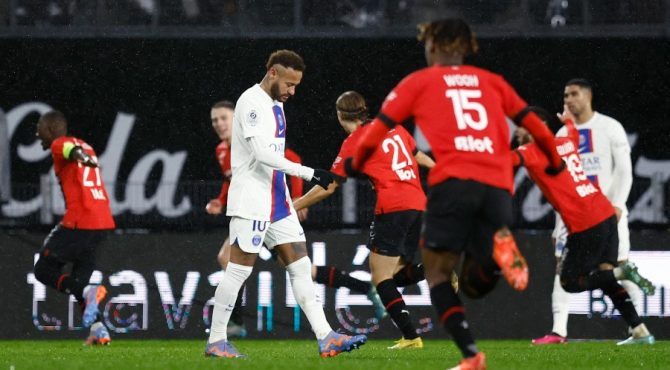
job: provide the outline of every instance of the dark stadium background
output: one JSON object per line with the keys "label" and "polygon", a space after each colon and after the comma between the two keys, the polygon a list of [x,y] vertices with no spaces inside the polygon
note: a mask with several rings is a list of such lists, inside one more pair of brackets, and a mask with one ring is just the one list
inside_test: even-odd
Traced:
{"label": "dark stadium background", "polygon": [[[270,28],[260,38],[203,30],[191,37],[176,36],[178,29],[119,32],[110,37],[100,30],[85,34],[56,29],[50,37],[49,27],[23,26],[20,18],[15,27],[0,31],[0,106],[6,113],[25,103],[40,102],[63,111],[70,121],[70,132],[87,140],[101,154],[108,150],[106,143],[118,114],[135,115],[134,127],[122,154],[114,197],[125,202],[124,184],[136,164],[151,151],[186,152],[176,185],[175,198],[160,200],[174,205],[188,197],[192,210],[179,217],[165,217],[153,207],[142,213],[125,212],[116,216],[120,230],[107,241],[98,261],[104,275],[126,269],[139,271],[147,281],[150,329],[124,334],[130,337],[203,337],[202,302],[212,296],[214,290],[205,283],[207,275],[216,271],[215,254],[226,233],[225,219],[205,215],[204,204],[218,193],[220,174],[213,154],[217,142],[209,124],[209,106],[219,99],[233,99],[262,78],[267,54],[279,48],[294,49],[304,56],[308,69],[295,97],[287,103],[288,145],[298,152],[307,166],[329,168],[344,136],[336,120],[333,101],[345,90],[357,90],[365,96],[374,113],[389,90],[406,74],[425,65],[422,46],[412,38],[413,32],[366,34],[345,33],[342,37],[300,37],[300,32],[274,35]],[[668,174],[670,170],[668,93],[670,89],[670,42],[666,33],[655,34],[636,31],[630,27],[612,33],[596,24],[582,29],[578,25],[554,35],[549,31],[495,33],[492,25],[486,25],[480,53],[467,62],[501,73],[529,103],[560,112],[564,82],[573,77],[585,77],[594,83],[595,109],[620,120],[628,132],[638,134],[632,155],[634,167],[643,158],[656,161],[663,170],[654,179],[637,175],[628,205],[633,208],[652,186],[656,197],[649,203],[648,212],[659,216],[631,223],[633,250],[670,251]],[[528,338],[544,334],[551,322],[550,295],[553,277],[553,252],[548,242],[551,215],[535,221],[517,217],[516,233],[535,270],[528,293],[518,294],[504,286],[488,299],[468,305],[476,336],[487,338]],[[58,215],[45,223],[39,210],[18,218],[0,211],[0,266],[6,283],[0,285],[1,318],[6,322],[0,338],[40,338],[81,337],[81,333],[64,329],[43,333],[37,330],[31,317],[33,288],[26,280],[32,266],[33,255]],[[341,195],[312,210],[306,225],[310,241],[328,241],[328,261],[350,272],[356,245],[364,242],[370,212],[365,208],[374,202],[365,183],[360,183],[358,217],[354,223],[341,221]],[[19,123],[10,143],[13,199],[24,200],[40,195],[40,177],[52,167],[48,159],[32,163],[19,158],[19,146],[33,144],[37,112],[27,116]],[[169,330],[153,274],[159,269],[169,272],[175,297],[178,301],[187,271],[201,271],[201,280],[186,328]],[[624,337],[626,332],[622,322],[593,315],[571,316],[570,331],[577,337]],[[67,301],[48,290],[48,302],[38,309],[66,319]],[[278,303],[283,301],[285,283],[283,274],[273,263],[261,262],[257,269],[274,272]],[[668,318],[650,317],[647,322],[658,339],[667,339],[670,328]],[[155,192],[164,169],[160,164],[151,170],[144,188],[147,199]],[[291,327],[292,310],[276,307],[275,317]],[[388,319],[377,334],[388,338],[396,335]],[[248,326],[254,329],[256,308],[253,301],[248,304]],[[418,307],[416,317],[432,317],[430,307]],[[270,337],[293,336],[292,330],[276,331]],[[309,337],[304,316],[299,337]],[[332,323],[337,312],[329,305],[327,314]],[[531,185],[526,181],[519,192],[522,197]],[[112,295],[129,292],[127,288],[112,289]],[[364,307],[352,311],[364,318]],[[427,336],[443,336],[440,328]],[[252,332],[252,337],[265,337],[267,333]],[[327,294],[327,301],[333,303],[333,292]]]}

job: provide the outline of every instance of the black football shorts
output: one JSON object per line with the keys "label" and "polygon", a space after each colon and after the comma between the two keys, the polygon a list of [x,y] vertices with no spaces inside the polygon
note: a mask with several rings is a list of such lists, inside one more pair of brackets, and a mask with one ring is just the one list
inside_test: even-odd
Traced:
{"label": "black football shorts", "polygon": [[424,225],[422,234],[424,247],[436,250],[443,250],[457,252],[468,251],[476,256],[487,256],[492,253],[493,237],[496,231],[505,226],[511,226],[513,219],[511,194],[506,190],[481,183],[476,181],[451,178],[432,187],[429,192],[427,207],[424,218]]}
{"label": "black football shorts", "polygon": [[408,210],[376,215],[373,222],[370,227],[370,233],[367,247],[373,252],[381,255],[393,257],[402,256],[406,262],[412,262],[418,247],[423,212],[416,210]]}
{"label": "black football shorts", "polygon": [[616,267],[618,256],[618,248],[619,242],[616,216],[613,216],[586,230],[568,235],[567,242],[563,250],[559,265],[559,273],[561,278],[574,279],[586,275],[596,270],[601,263],[609,263]]}

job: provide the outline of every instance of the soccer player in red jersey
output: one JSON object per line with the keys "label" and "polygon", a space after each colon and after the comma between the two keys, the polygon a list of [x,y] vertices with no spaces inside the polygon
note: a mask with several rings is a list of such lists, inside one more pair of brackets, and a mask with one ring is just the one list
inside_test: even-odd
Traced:
{"label": "soccer player in red jersey", "polygon": [[[82,325],[90,328],[90,334],[85,344],[109,344],[111,340],[109,333],[103,323],[98,305],[106,295],[106,288],[101,285],[89,285],[89,280],[95,268],[96,249],[106,236],[106,231],[116,228],[95,153],[92,147],[80,139],[67,135],[67,122],[65,117],[60,111],[51,111],[42,115],[37,124],[37,135],[44,149],[50,149],[54,163],[54,171],[59,180],[65,200],[66,209],[63,219],[49,234],[39,252],[39,258],[34,267],[34,275],[41,283],[54,288],[63,293],[74,295],[82,310]],[[63,267],[69,263],[73,263],[71,273],[65,273]]]}
{"label": "soccer player in red jersey", "polygon": [[555,176],[548,176],[544,171],[549,162],[547,158],[533,141],[533,137],[523,128],[517,128],[516,136],[521,146],[516,150],[513,159],[513,166],[525,166],[530,176],[535,182],[549,202],[560,215],[568,230],[568,238],[558,267],[561,285],[567,292],[576,293],[588,290],[601,289],[611,300],[626,322],[632,329],[632,337],[617,344],[627,344],[638,343],[653,344],[655,340],[640,318],[626,290],[616,280],[630,280],[639,285],[649,282],[639,275],[633,263],[629,261],[617,266],[618,246],[617,218],[614,207],[598,187],[586,177],[579,155],[579,136],[567,107],[562,117],[569,136],[554,138],[557,151],[567,165],[567,170]]}
{"label": "soccer player in red jersey", "polygon": [[519,125],[527,127],[549,159],[548,171],[555,174],[565,168],[553,145],[553,136],[536,114],[527,109],[527,104],[501,76],[480,68],[463,64],[464,57],[478,51],[476,40],[467,23],[459,19],[446,19],[420,25],[419,41],[424,42],[427,67],[414,72],[401,81],[386,98],[380,113],[362,137],[355,156],[345,161],[349,173],[358,171],[384,138],[387,131],[412,116],[431,146],[437,165],[429,172],[428,183],[431,188],[424,220],[422,254],[426,277],[431,288],[431,297],[439,318],[454,339],[464,358],[459,365],[460,368],[482,369],[486,367],[484,354],[478,351],[465,319],[463,304],[450,283],[450,276],[468,245],[483,258],[492,254],[510,285],[517,290],[526,289],[528,279],[527,265],[506,227],[513,222],[511,195],[513,188],[512,155],[509,143],[509,131],[506,118],[513,118]]}
{"label": "soccer player in red jersey", "polygon": [[[213,215],[220,215],[227,204],[228,191],[232,174],[230,158],[231,157],[230,148],[232,123],[235,106],[233,102],[227,100],[223,100],[214,104],[211,109],[210,114],[212,127],[215,132],[221,141],[217,146],[215,153],[223,178],[221,189],[218,197],[210,200],[205,208],[207,213]],[[240,289],[227,329],[229,335],[234,336],[245,337],[247,333],[244,323],[244,316],[242,304],[242,295],[245,289]],[[225,272],[230,257],[230,245],[229,238],[226,237],[217,256],[217,261]]]}
{"label": "soccer player in red jersey", "polygon": [[[418,164],[431,169],[434,165],[433,159],[417,150],[414,139],[401,125],[395,129],[388,131],[383,140],[360,171],[368,176],[377,195],[374,221],[371,226],[368,247],[371,251],[369,261],[372,281],[391,318],[404,335],[389,349],[422,348],[423,343],[411,321],[407,306],[397,288],[414,284],[424,279],[423,266],[413,263],[413,258],[418,246],[422,214],[425,209],[426,197],[420,183]],[[363,96],[353,90],[341,94],[336,103],[337,114],[340,124],[349,135],[343,142],[339,153],[331,167],[335,179],[328,188],[314,187],[304,196],[293,202],[296,210],[304,209],[333,194],[339,184],[345,181],[347,176],[343,166],[343,159],[352,156],[355,152],[358,140],[364,132],[369,122],[367,106]]]}

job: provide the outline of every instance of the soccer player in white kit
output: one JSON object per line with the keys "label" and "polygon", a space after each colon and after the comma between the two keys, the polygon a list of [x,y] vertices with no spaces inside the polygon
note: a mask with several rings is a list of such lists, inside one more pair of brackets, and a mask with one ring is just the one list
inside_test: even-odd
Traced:
{"label": "soccer player in white kit", "polygon": [[356,349],[368,339],[364,335],[348,336],[334,332],[327,321],[321,304],[317,299],[315,287],[311,275],[311,262],[307,254],[305,235],[293,207],[286,183],[285,174],[300,177],[326,189],[333,179],[327,170],[313,169],[288,160],[284,157],[285,139],[287,125],[282,104],[295,94],[296,87],[301,81],[305,65],[302,58],[295,52],[288,50],[278,50],[270,55],[263,80],[245,91],[237,101],[233,122],[231,149],[232,178],[228,196],[227,215],[231,217],[229,232],[231,243],[230,260],[223,278],[216,289],[210,336],[205,351],[206,356],[231,358],[244,357],[227,339],[227,325],[241,286],[250,275],[262,245],[276,250],[286,266],[295,298],[307,317],[318,341],[320,357],[331,357],[345,351]]}
{"label": "soccer player in white kit", "polygon": [[[614,206],[618,220],[619,247],[618,256],[619,263],[627,261],[630,248],[630,243],[626,202],[633,182],[631,155],[631,150],[624,127],[617,120],[593,110],[592,105],[592,86],[586,79],[572,79],[566,83],[564,94],[564,103],[574,116],[579,134],[579,151],[584,171],[589,179],[600,188]],[[552,295],[553,328],[551,333],[541,338],[534,339],[532,344],[557,344],[566,343],[570,296],[561,286],[558,275],[556,275]],[[555,227],[551,237],[556,249],[556,257],[560,259],[567,237],[567,230],[557,213]],[[642,313],[642,290],[633,282],[625,280],[620,282],[631,298],[638,312]],[[641,276],[639,283],[645,294],[654,295],[654,285]],[[564,126],[558,131],[557,136],[567,136],[567,130]]]}

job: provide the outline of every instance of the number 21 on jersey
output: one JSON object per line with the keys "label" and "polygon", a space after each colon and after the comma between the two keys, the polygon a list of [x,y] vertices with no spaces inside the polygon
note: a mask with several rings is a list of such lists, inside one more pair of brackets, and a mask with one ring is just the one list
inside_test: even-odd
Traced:
{"label": "number 21 on jersey", "polygon": [[[102,184],[100,173],[100,171],[98,167],[93,168],[88,166],[84,166],[80,162],[78,166],[83,167],[83,174],[82,185],[90,190],[93,198],[97,200],[106,200],[103,189],[101,188]],[[98,160],[95,157],[94,160]]]}
{"label": "number 21 on jersey", "polygon": [[[402,181],[410,180],[417,177],[412,167],[411,167],[413,163],[410,155],[399,135],[395,134],[392,138],[386,138],[382,143],[382,148],[385,154],[393,151],[392,156],[391,170],[395,172]],[[404,156],[404,160],[400,161],[400,154]],[[406,170],[405,168],[409,166]]]}

